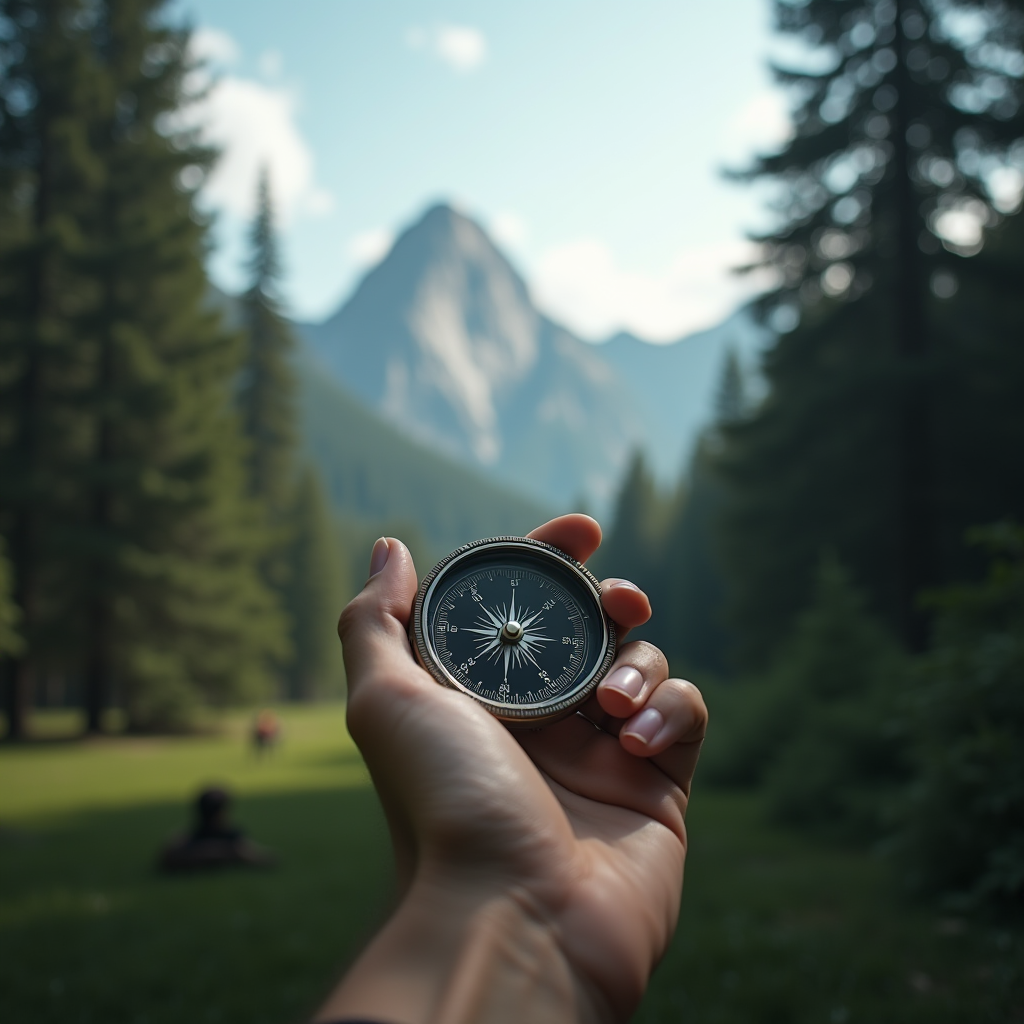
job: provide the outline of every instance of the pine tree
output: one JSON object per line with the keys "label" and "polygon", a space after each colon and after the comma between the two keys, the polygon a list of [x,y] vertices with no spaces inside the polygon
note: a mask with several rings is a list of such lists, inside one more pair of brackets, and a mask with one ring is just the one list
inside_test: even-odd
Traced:
{"label": "pine tree", "polygon": [[725,589],[719,549],[719,521],[727,499],[717,466],[724,429],[740,423],[750,410],[745,375],[734,349],[726,353],[716,403],[715,419],[698,440],[685,476],[685,483],[665,533],[663,563],[666,607],[660,630],[651,638],[668,652],[681,658],[681,669],[690,672],[728,673],[731,641],[725,617]]}
{"label": "pine tree", "polygon": [[665,518],[664,502],[657,490],[656,484],[642,452],[638,450],[634,453],[623,479],[611,518],[612,527],[593,561],[594,571],[604,576],[615,575],[631,579],[643,588],[649,587],[653,577],[652,566],[657,564],[655,550]]}
{"label": "pine tree", "polygon": [[252,494],[266,504],[272,520],[279,520],[290,501],[295,483],[293,460],[296,441],[295,414],[295,380],[291,365],[295,342],[291,329],[281,314],[278,293],[280,267],[268,171],[264,169],[259,179],[256,216],[251,231],[250,287],[243,297],[241,307],[248,348],[243,371],[239,399],[245,433],[249,441],[249,482]]}
{"label": "pine tree", "polygon": [[916,888],[944,894],[965,909],[983,905],[1003,915],[1024,910],[1024,528],[1005,523],[974,531],[973,538],[992,561],[985,581],[951,588],[931,596],[939,611],[936,645],[921,665],[912,708],[913,740],[918,782],[904,804],[902,852],[909,879]]}
{"label": "pine tree", "polygon": [[915,649],[925,642],[927,625],[916,600],[921,589],[949,576],[942,538],[970,524],[955,521],[945,499],[948,481],[937,440],[944,433],[946,412],[936,400],[935,379],[957,355],[944,346],[929,288],[940,294],[978,244],[941,238],[950,213],[993,227],[999,220],[991,174],[1023,132],[1016,64],[1021,58],[1022,20],[1015,4],[977,4],[977,40],[953,17],[966,6],[918,0],[775,0],[778,29],[802,39],[826,70],[775,69],[795,96],[795,136],[778,154],[758,160],[745,177],[775,181],[777,226],[759,239],[780,284],[760,302],[760,314],[784,333],[765,363],[771,393],[756,417],[731,431],[726,467],[737,494],[729,532],[736,621],[745,637],[747,657],[763,660],[808,596],[816,560],[824,546],[834,546],[868,589],[874,606]]}
{"label": "pine tree", "polygon": [[299,480],[290,524],[293,538],[289,553],[286,605],[291,621],[292,656],[287,669],[288,696],[295,701],[343,693],[344,671],[336,629],[336,622],[341,609],[351,594],[350,571],[319,478],[311,467],[306,467]]}
{"label": "pine tree", "polygon": [[165,23],[162,0],[106,0],[98,10],[94,40],[105,78],[104,115],[94,137],[105,171],[91,229],[93,273],[101,294],[88,337],[93,354],[93,377],[82,398],[93,419],[92,448],[77,477],[91,514],[79,536],[88,727],[98,730],[103,706],[116,693],[123,701],[133,728],[184,726],[199,702],[224,703],[268,688],[268,660],[284,651],[284,622],[273,596],[261,583],[257,566],[265,545],[260,509],[245,497],[244,447],[229,395],[241,358],[237,340],[206,307],[205,226],[194,208],[194,192],[211,157],[186,131],[167,137],[167,128],[187,101],[188,34]]}
{"label": "pine tree", "polygon": [[789,824],[828,831],[859,843],[881,835],[885,826],[886,804],[894,789],[908,779],[907,741],[900,723],[899,697],[907,674],[905,659],[893,639],[865,610],[863,598],[833,555],[825,553],[817,568],[812,600],[798,618],[795,629],[768,679],[760,684],[776,702],[760,723],[749,725],[763,731],[767,720],[777,724],[764,738],[751,738],[764,750],[766,794],[773,814]]}
{"label": "pine tree", "polygon": [[24,735],[34,679],[45,663],[66,654],[69,642],[63,616],[67,609],[68,527],[83,515],[79,494],[68,486],[68,468],[81,454],[85,433],[76,395],[89,368],[80,340],[96,302],[96,287],[86,270],[86,226],[102,165],[92,146],[101,85],[92,42],[93,7],[77,0],[0,0],[0,529],[8,536],[13,574],[12,590],[26,642],[4,665],[9,736]]}

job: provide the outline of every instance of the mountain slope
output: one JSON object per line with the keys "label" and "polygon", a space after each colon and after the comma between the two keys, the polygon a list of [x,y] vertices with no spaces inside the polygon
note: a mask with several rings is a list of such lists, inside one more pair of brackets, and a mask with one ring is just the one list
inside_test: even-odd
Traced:
{"label": "mountain slope", "polygon": [[596,347],[597,354],[612,367],[621,386],[630,391],[641,416],[646,451],[657,476],[664,482],[674,482],[686,464],[700,430],[712,420],[724,362],[730,349],[736,352],[755,397],[760,387],[759,360],[771,334],[755,322],[749,310],[741,309],[719,325],[666,344],[652,344],[623,331]]}
{"label": "mountain slope", "polygon": [[551,515],[543,507],[498,486],[478,473],[409,440],[342,389],[309,356],[300,356],[296,364],[300,393],[303,445],[319,470],[334,508],[350,518],[374,523],[403,522],[415,524],[432,550],[439,556],[468,541],[494,535],[525,533]]}
{"label": "mountain slope", "polygon": [[364,278],[349,301],[324,324],[298,326],[320,363],[364,402],[410,436],[487,471],[494,479],[554,506],[564,506],[583,493],[602,503],[614,492],[630,449],[644,439],[639,411],[619,391],[612,368],[586,343],[537,312],[522,280],[477,224],[446,206],[435,206],[398,239],[389,255]]}

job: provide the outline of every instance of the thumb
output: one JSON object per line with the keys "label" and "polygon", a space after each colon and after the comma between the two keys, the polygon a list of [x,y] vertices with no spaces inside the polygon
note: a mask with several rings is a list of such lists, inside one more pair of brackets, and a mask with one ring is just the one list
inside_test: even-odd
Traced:
{"label": "thumb", "polygon": [[375,544],[371,556],[369,577],[361,592],[353,598],[343,611],[338,624],[338,633],[341,640],[350,692],[353,696],[368,678],[382,672],[407,670],[412,656],[407,634],[407,628],[417,588],[417,575],[411,554],[405,545],[397,539],[381,537]]}

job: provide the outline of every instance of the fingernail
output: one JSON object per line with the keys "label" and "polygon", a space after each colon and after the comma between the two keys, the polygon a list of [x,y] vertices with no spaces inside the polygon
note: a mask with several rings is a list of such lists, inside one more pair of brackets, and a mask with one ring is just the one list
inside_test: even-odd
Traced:
{"label": "fingernail", "polygon": [[613,581],[609,581],[608,586],[610,588],[621,589],[628,589],[640,593],[640,588],[628,580],[621,579],[617,579]]}
{"label": "fingernail", "polygon": [[643,687],[643,676],[635,667],[623,666],[611,673],[605,681],[604,686],[618,691],[631,698],[636,698],[640,693]]}
{"label": "fingernail", "polygon": [[654,708],[646,708],[634,720],[623,729],[623,735],[629,735],[636,738],[645,745],[651,744],[664,725],[664,719],[660,711]]}
{"label": "fingernail", "polygon": [[388,542],[383,536],[375,542],[371,555],[368,579],[373,577],[383,570],[387,562],[390,553]]}

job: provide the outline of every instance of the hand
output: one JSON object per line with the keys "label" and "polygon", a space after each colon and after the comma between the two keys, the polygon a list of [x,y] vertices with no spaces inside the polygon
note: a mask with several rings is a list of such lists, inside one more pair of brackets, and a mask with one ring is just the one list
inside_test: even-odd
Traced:
{"label": "hand", "polygon": [[[633,1010],[676,925],[686,845],[684,815],[708,713],[693,684],[670,678],[666,659],[658,649],[644,642],[622,644],[612,670],[582,712],[537,732],[511,733],[472,699],[437,684],[414,660],[406,633],[418,579],[409,552],[398,540],[382,538],[373,549],[370,580],[344,611],[339,624],[349,683],[348,724],[378,790],[392,834],[402,896],[397,912],[316,1018],[320,1021],[355,1014],[411,1024],[423,1020],[624,1020]],[[529,534],[585,561],[600,544],[600,527],[589,516],[571,515],[553,520]],[[603,603],[623,634],[650,616],[648,598],[625,580],[603,582]]]}

